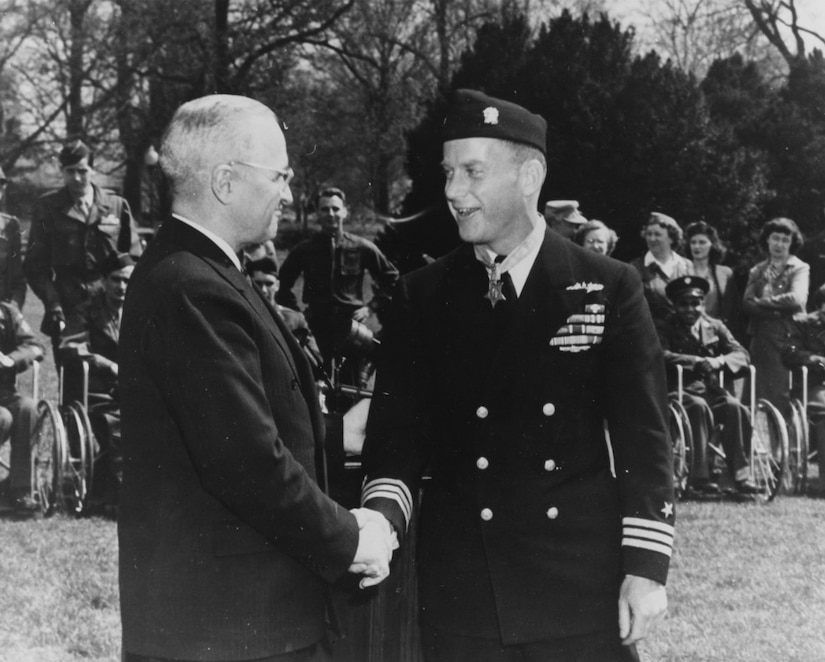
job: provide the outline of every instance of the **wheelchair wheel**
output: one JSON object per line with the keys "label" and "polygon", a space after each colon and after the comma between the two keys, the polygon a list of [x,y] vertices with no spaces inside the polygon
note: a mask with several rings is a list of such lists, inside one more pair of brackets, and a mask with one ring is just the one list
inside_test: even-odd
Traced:
{"label": "wheelchair wheel", "polygon": [[692,470],[693,450],[692,433],[686,412],[681,402],[673,400],[669,404],[669,423],[672,445],[674,484],[674,492],[677,499],[681,499],[687,491]]}
{"label": "wheelchair wheel", "polygon": [[809,434],[807,418],[802,403],[798,400],[794,399],[791,403],[790,415],[788,421],[788,438],[789,444],[785,470],[782,481],[783,491],[788,494],[804,494],[807,478],[807,462],[809,443]]}
{"label": "wheelchair wheel", "polygon": [[76,402],[61,408],[63,421],[66,432],[62,455],[60,485],[58,492],[58,498],[63,509],[67,512],[81,514],[86,507],[93,480],[93,463],[95,451],[95,444],[86,412],[80,404]]}
{"label": "wheelchair wheel", "polygon": [[782,477],[788,454],[788,439],[787,430],[783,419],[778,410],[769,401],[762,399],[757,404],[751,442],[752,447],[751,451],[753,480],[760,489],[758,498],[765,502],[771,501],[777,494],[782,484]]}
{"label": "wheelchair wheel", "polygon": [[38,403],[37,414],[37,421],[33,437],[32,460],[33,492],[43,514],[51,514],[57,504],[58,468],[61,462],[61,451],[65,441],[65,429],[57,407],[50,402],[43,400]]}

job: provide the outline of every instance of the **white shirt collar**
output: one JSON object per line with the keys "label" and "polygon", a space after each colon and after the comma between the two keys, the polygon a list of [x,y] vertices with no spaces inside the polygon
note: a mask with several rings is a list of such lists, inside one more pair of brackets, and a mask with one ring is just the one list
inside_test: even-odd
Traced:
{"label": "white shirt collar", "polygon": [[672,252],[670,257],[666,262],[662,262],[656,259],[649,250],[644,257],[644,266],[648,266],[653,263],[657,264],[664,274],[669,278],[671,278],[677,262],[676,254]]}
{"label": "white shirt collar", "polygon": [[227,242],[211,231],[176,213],[172,213],[173,217],[198,231],[208,238],[214,243],[227,255],[238,270],[242,272],[241,264],[237,254],[231,248]]}
{"label": "white shirt collar", "polygon": [[[546,229],[546,222],[543,216],[538,215],[529,234],[507,257],[499,266],[499,274],[509,272],[516,293],[520,296],[530,271],[535,261],[543,240]],[[476,247],[476,255],[483,264],[492,264],[497,256],[494,252],[485,247]],[[478,254],[483,251],[488,261]]]}

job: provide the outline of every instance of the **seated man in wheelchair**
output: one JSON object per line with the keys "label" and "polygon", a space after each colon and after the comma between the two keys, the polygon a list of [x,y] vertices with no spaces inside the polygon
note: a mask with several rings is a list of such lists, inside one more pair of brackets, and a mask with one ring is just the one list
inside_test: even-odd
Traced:
{"label": "seated man in wheelchair", "polygon": [[37,421],[37,407],[33,398],[19,394],[16,385],[16,375],[30,368],[34,362],[43,359],[44,350],[41,344],[35,339],[31,329],[16,306],[3,300],[0,304],[0,444],[10,438],[11,447],[9,469],[8,497],[17,515],[22,518],[35,517],[42,511],[33,493],[33,479],[32,444]]}
{"label": "seated man in wheelchair", "polygon": [[64,369],[64,402],[82,401],[83,387],[82,363],[86,362],[89,367],[88,385],[87,389],[90,421],[99,451],[91,501],[107,508],[116,507],[121,475],[120,427],[120,410],[118,398],[118,341],[122,311],[127,287],[135,262],[127,253],[112,256],[101,264],[100,269],[103,280],[103,289],[88,302],[77,308],[69,317],[62,336],[59,355]]}
{"label": "seated man in wheelchair", "polygon": [[825,285],[814,293],[811,300],[815,308],[813,312],[801,314],[794,318],[793,330],[783,351],[782,357],[785,364],[791,370],[806,366],[808,370],[808,401],[807,414],[812,423],[811,432],[811,449],[816,450],[819,470],[819,486],[811,486],[814,492],[825,493]]}
{"label": "seated man in wheelchair", "polygon": [[677,366],[683,367],[683,386],[682,403],[687,413],[693,435],[694,447],[692,490],[702,494],[719,494],[721,488],[711,477],[708,447],[717,434],[724,450],[728,470],[738,492],[747,495],[758,493],[759,489],[751,480],[747,456],[745,449],[750,440],[751,426],[747,409],[718,383],[717,375],[721,371],[733,376],[749,365],[749,355],[722,322],[705,314],[704,300],[709,288],[708,280],[695,276],[684,276],[673,280],[666,286],[666,294],[674,306],[675,312],[657,324],[668,373],[668,386],[672,393],[677,391]]}

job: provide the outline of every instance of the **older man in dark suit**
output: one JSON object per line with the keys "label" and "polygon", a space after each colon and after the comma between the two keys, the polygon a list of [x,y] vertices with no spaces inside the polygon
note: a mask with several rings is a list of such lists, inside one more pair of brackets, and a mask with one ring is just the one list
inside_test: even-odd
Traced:
{"label": "older man in dark suit", "polygon": [[376,583],[387,575],[392,545],[389,524],[373,513],[349,512],[325,495],[324,423],[309,365],[279,316],[242,274],[238,252],[275,235],[283,204],[291,202],[289,165],[284,136],[271,109],[244,96],[215,95],[191,101],[179,108],[164,136],[159,160],[172,192],[171,216],[164,223],[131,277],[120,335],[120,373],[124,457],[119,519],[121,607],[125,660],[316,660],[325,631],[326,585],[350,571],[368,574],[362,584]]}
{"label": "older man in dark suit", "polygon": [[367,475],[361,503],[385,513],[401,535],[409,524],[424,468],[432,474],[423,491],[418,559],[425,654],[437,662],[512,660],[603,662],[635,659],[635,643],[647,635],[666,609],[665,583],[671,552],[674,517],[672,465],[664,411],[666,388],[662,353],[637,274],[628,266],[585,250],[548,229],[536,208],[545,173],[546,122],[519,106],[469,90],[458,90],[444,121],[443,169],[446,176],[445,193],[464,245],[440,260],[401,279],[378,360],[377,380],[363,458]]}

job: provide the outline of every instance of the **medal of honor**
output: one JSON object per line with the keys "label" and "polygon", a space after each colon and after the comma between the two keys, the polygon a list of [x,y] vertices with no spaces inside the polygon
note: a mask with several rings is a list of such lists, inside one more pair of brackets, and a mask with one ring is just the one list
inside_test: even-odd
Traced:
{"label": "medal of honor", "polygon": [[506,298],[503,292],[503,280],[491,280],[489,282],[488,292],[485,296],[491,303],[492,307],[495,308],[496,304],[506,299]]}

